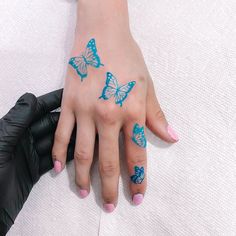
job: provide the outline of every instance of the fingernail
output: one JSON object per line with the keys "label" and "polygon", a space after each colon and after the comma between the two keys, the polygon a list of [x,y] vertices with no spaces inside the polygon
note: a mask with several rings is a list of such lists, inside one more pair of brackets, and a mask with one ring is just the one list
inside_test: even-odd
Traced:
{"label": "fingernail", "polygon": [[88,192],[88,191],[83,189],[79,189],[79,194],[81,198],[83,198],[87,197],[89,193]]}
{"label": "fingernail", "polygon": [[105,211],[109,213],[113,212],[115,208],[114,204],[104,204],[103,206]]}
{"label": "fingernail", "polygon": [[135,194],[133,197],[133,201],[134,205],[140,205],[142,203],[144,196],[143,198],[143,194]]}
{"label": "fingernail", "polygon": [[179,137],[178,136],[171,126],[169,125],[168,124],[167,131],[171,137],[174,141],[179,141]]}
{"label": "fingernail", "polygon": [[55,162],[54,160],[54,169],[56,173],[60,173],[62,169],[61,161],[60,163],[57,159]]}

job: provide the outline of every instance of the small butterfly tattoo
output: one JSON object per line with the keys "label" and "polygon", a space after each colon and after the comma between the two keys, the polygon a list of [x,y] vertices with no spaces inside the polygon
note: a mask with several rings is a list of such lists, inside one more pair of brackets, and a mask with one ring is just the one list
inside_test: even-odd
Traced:
{"label": "small butterfly tattoo", "polygon": [[143,181],[145,177],[144,171],[144,167],[140,167],[136,166],[134,168],[135,174],[130,177],[131,181],[135,184],[141,184]]}
{"label": "small butterfly tattoo", "polygon": [[88,73],[87,71],[87,67],[90,66],[97,68],[104,65],[101,63],[100,58],[97,53],[97,51],[95,39],[91,39],[88,43],[86,49],[82,54],[77,57],[73,57],[69,60],[69,64],[74,68],[81,79],[82,82],[83,80],[83,79],[87,77]]}
{"label": "small butterfly tattoo", "polygon": [[136,123],[133,128],[133,130],[132,141],[139,146],[143,148],[146,148],[147,142],[144,131],[144,126],[140,126]]}
{"label": "small butterfly tattoo", "polygon": [[121,106],[122,108],[122,105],[124,101],[127,97],[130,92],[135,85],[137,83],[134,81],[130,82],[125,85],[119,85],[117,80],[113,75],[112,73],[108,72],[107,73],[106,84],[102,92],[102,94],[99,98],[99,99],[104,98],[102,99],[107,100],[113,96],[115,97],[115,103]]}

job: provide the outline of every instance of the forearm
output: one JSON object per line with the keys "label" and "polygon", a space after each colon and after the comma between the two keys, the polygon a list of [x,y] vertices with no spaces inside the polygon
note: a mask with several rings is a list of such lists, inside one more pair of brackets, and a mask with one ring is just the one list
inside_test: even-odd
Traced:
{"label": "forearm", "polygon": [[79,42],[82,37],[99,37],[103,35],[109,39],[109,37],[123,37],[131,34],[130,33],[128,11],[127,0],[117,0],[113,1],[109,0],[78,0],[77,19],[76,28],[75,43]]}

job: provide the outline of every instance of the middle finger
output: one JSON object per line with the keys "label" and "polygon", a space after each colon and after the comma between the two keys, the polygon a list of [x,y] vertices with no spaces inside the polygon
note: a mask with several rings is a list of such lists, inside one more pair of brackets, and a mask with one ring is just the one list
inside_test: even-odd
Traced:
{"label": "middle finger", "polygon": [[98,127],[99,139],[99,167],[101,179],[102,187],[102,195],[104,202],[104,210],[108,212],[112,212],[114,210],[117,203],[118,193],[118,186],[120,170],[119,163],[119,147],[118,140],[120,128],[119,126],[113,127],[109,126],[107,127],[103,127],[102,129]]}

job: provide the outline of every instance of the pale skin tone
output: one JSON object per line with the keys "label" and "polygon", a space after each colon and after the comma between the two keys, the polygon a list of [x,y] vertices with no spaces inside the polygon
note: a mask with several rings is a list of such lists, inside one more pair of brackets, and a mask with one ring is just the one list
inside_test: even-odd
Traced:
{"label": "pale skin tone", "polygon": [[[131,138],[134,124],[137,123],[142,126],[146,126],[156,135],[167,142],[173,143],[179,140],[168,124],[157,100],[152,80],[145,64],[141,51],[131,35],[129,24],[127,1],[123,0],[109,1],[111,0],[78,0],[77,23],[74,46],[70,56],[73,57],[80,55],[85,49],[88,42],[91,38],[95,38],[99,56],[104,66],[98,68],[88,67],[88,76],[82,82],[75,70],[68,64],[68,67],[62,103],[62,109],[60,118],[55,136],[53,151],[52,150],[55,168],[58,173],[64,168],[65,164],[67,148],[74,125],[77,124],[77,137],[74,158],[76,178],[75,181],[78,187],[81,197],[86,197],[90,190],[90,169],[94,153],[95,136],[98,135],[99,141],[99,168],[102,186],[102,196],[105,210],[109,212],[113,211],[117,204],[118,200],[118,184],[120,171],[119,162],[118,136],[121,129],[124,133],[125,145],[125,152],[129,174],[131,177],[134,173],[134,166],[144,167],[146,177],[147,175],[147,158],[146,149],[140,147],[133,142]],[[113,97],[108,100],[98,99],[101,95],[105,84],[107,72],[112,72],[118,80],[119,84],[123,85],[131,81],[136,81],[135,85],[125,101],[122,107],[116,104]],[[141,202],[146,190],[147,178],[145,177],[141,184],[135,184],[130,180],[131,197],[136,205]],[[134,197],[139,196],[138,202]]]}

